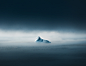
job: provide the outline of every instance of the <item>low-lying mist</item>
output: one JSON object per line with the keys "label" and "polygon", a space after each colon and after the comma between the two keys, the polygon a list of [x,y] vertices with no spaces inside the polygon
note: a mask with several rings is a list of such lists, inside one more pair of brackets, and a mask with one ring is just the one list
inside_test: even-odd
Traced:
{"label": "low-lying mist", "polygon": [[[0,30],[0,46],[6,46],[10,45],[8,46],[13,45],[18,45],[22,46],[26,45],[30,46],[33,45],[31,46],[40,45],[40,43],[36,44],[38,43],[35,42],[38,37],[39,36],[44,39],[51,41],[52,42],[48,45],[56,44],[58,45],[59,44],[70,44],[74,43],[72,44],[79,43],[85,43],[86,41],[86,34],[84,33],[80,33],[66,32],[52,31],[25,31],[27,32],[21,31],[19,31],[15,30],[17,31],[8,30],[10,31]],[[41,45],[46,45],[46,43],[41,43]]]}

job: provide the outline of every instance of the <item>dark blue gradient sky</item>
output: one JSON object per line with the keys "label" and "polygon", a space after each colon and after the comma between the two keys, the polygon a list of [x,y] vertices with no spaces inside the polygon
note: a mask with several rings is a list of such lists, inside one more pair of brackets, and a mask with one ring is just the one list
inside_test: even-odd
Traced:
{"label": "dark blue gradient sky", "polygon": [[52,0],[40,0],[42,1],[38,0],[3,0],[5,1],[0,1],[0,29],[9,30],[47,30],[52,31],[50,30],[61,31],[73,31],[86,32],[86,25],[85,27],[86,21],[86,8],[85,10],[86,5],[86,1],[84,0],[76,0],[72,1],[66,0],[67,1],[63,0],[57,0],[59,1],[55,0],[56,1]]}

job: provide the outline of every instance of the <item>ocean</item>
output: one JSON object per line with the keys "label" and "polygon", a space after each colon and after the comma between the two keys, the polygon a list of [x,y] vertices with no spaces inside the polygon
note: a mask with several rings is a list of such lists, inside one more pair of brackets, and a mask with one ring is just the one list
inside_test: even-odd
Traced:
{"label": "ocean", "polygon": [[[50,43],[52,44],[47,44],[43,45],[45,44],[39,44],[35,43],[32,45],[33,44],[29,44],[29,47],[27,44],[23,45],[8,46],[4,46],[0,45],[0,66],[86,66],[86,45],[85,43],[81,44],[60,44],[62,45],[58,44],[56,44]],[[35,44],[37,45],[34,45]]]}

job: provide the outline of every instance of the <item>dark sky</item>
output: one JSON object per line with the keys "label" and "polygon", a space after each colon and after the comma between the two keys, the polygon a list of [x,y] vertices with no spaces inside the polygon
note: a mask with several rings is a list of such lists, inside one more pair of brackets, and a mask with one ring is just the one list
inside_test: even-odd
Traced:
{"label": "dark sky", "polygon": [[86,25],[85,27],[86,23],[86,1],[84,0],[1,0],[0,3],[0,29],[7,29],[5,30],[9,29],[24,30],[65,30],[63,31],[68,30],[84,31],[86,31]]}

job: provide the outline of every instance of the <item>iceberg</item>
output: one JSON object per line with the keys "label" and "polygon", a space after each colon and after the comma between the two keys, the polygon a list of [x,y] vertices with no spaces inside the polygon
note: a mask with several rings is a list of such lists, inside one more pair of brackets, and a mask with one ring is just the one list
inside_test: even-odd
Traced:
{"label": "iceberg", "polygon": [[37,42],[49,43],[52,43],[50,41],[42,39],[39,37],[38,38],[36,41]]}

